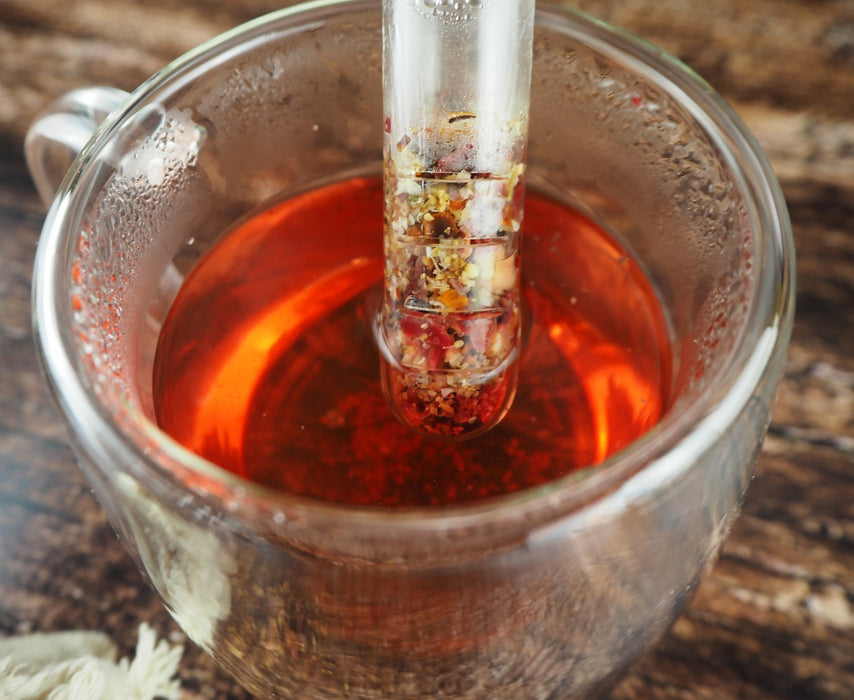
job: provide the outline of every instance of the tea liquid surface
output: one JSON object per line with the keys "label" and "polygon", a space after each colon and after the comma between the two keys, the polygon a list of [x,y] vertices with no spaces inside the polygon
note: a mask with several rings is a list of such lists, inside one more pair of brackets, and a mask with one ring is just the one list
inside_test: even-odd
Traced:
{"label": "tea liquid surface", "polygon": [[510,411],[498,426],[471,440],[450,442],[416,433],[396,420],[382,393],[374,331],[382,284],[382,188],[380,178],[353,178],[287,199],[236,225],[200,262],[184,282],[164,324],[156,354],[153,382],[156,416],[159,426],[188,448],[231,472],[274,488],[327,501],[374,506],[440,506],[494,496],[534,486],[600,463],[653,427],[666,407],[671,358],[666,323],[653,289],[636,263],[604,230],[578,211],[528,188],[521,246],[525,329],[517,393]]}

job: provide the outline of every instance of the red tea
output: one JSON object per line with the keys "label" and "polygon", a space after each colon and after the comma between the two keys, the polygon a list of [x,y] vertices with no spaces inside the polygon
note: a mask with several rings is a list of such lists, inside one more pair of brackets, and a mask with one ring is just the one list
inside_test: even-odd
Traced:
{"label": "red tea", "polygon": [[383,396],[380,381],[380,361],[374,332],[382,285],[382,188],[380,178],[355,178],[288,198],[239,223],[202,259],[183,284],[161,331],[153,375],[156,416],[160,426],[185,446],[231,472],[274,488],[327,501],[374,506],[439,506],[485,498],[531,487],[597,464],[635,440],[656,423],[667,403],[670,357],[667,325],[652,286],[626,251],[598,225],[569,206],[528,188],[522,237],[524,328],[517,395],[501,424],[469,441],[450,442],[414,432],[396,419]]}

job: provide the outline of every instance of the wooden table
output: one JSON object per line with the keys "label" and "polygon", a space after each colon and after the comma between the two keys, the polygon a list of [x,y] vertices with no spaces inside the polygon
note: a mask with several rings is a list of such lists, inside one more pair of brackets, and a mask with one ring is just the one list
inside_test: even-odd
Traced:
{"label": "wooden table", "polygon": [[[788,366],[766,445],[746,505],[716,567],[703,583],[693,603],[661,645],[614,691],[612,699],[848,699],[854,697],[854,4],[849,0],[579,0],[576,5],[652,40],[690,64],[733,104],[763,145],[781,181],[790,209],[799,257],[798,314]],[[44,213],[23,163],[22,144],[27,125],[46,102],[73,87],[101,83],[129,89],[186,49],[231,26],[275,8],[272,0],[150,0],[143,4],[125,0],[0,0],[0,451],[0,634],[87,628],[104,630],[130,653],[139,621],[147,621],[174,640],[183,638],[111,532],[67,446],[63,429],[39,374],[30,329],[29,290],[34,251]],[[189,697],[228,700],[248,698],[190,644],[180,670]]]}

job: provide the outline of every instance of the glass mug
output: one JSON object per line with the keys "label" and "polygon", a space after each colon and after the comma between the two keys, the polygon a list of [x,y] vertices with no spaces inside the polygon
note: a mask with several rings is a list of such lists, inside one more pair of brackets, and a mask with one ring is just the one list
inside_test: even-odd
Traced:
{"label": "glass mug", "polygon": [[228,224],[285,191],[381,169],[381,13],[378,1],[313,2],[279,11],[228,32],[177,60],[130,95],[106,88],[84,88],[61,99],[32,126],[25,147],[40,194],[52,202],[39,246],[34,276],[34,312],[40,353],[77,456],[111,522],[183,630],[249,691],[263,698],[561,698],[598,696],[665,632],[687,603],[739,510],[764,433],[792,327],[794,258],[784,201],[767,163],[741,122],[695,74],[659,50],[597,20],[558,7],[540,6],[537,11],[528,180],[561,192],[614,231],[647,270],[671,322],[672,360],[670,409],[653,430],[597,467],[503,497],[444,508],[395,511],[340,506],[276,492],[236,477],[182,448],[153,423],[151,372],[159,329],[180,282]]}

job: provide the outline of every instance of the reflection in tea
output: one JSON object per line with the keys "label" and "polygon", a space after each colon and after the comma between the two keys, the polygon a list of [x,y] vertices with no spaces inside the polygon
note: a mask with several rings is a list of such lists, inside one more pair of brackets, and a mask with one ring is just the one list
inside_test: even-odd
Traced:
{"label": "reflection in tea", "polygon": [[162,330],[154,370],[155,403],[159,425],[190,449],[234,473],[278,489],[333,502],[385,506],[445,505],[494,496],[534,486],[603,461],[654,425],[667,405],[670,353],[665,320],[651,285],[631,257],[599,225],[564,204],[529,190],[523,234],[524,334],[517,399],[502,423],[484,434],[459,444],[419,434],[397,422],[382,394],[374,329],[382,279],[382,187],[378,178],[355,178],[290,197],[246,219],[228,232],[185,281]]}

